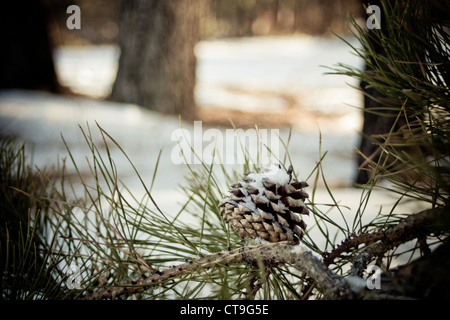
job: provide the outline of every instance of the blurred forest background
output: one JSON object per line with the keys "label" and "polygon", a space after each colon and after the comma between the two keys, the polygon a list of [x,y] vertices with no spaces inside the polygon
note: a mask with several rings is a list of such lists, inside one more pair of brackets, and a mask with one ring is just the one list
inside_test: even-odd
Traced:
{"label": "blurred forest background", "polygon": [[[110,98],[116,101],[137,104],[144,107],[170,114],[180,114],[185,119],[198,119],[194,95],[196,64],[194,48],[199,41],[209,39],[261,36],[300,35],[324,36],[335,34],[345,35],[348,31],[347,20],[348,13],[356,17],[363,15],[362,0],[319,0],[315,1],[297,0],[242,0],[144,1],[102,0],[92,1],[82,0],[72,1],[42,0],[44,1],[15,2],[4,5],[2,24],[6,48],[0,61],[3,72],[0,88],[42,89],[65,94],[71,92],[58,83],[52,56],[56,48],[65,46],[118,45],[121,54],[117,75]],[[80,6],[81,29],[68,28],[66,23],[71,13],[66,11],[70,5]],[[208,120],[208,114],[203,114],[203,120]],[[238,118],[233,115],[227,114],[231,118]]]}
{"label": "blurred forest background", "polygon": [[[349,46],[335,35],[352,39],[348,17],[352,15],[364,25],[367,18],[362,0],[181,0],[159,1],[119,0],[47,0],[33,1],[6,2],[1,13],[0,32],[5,47],[0,52],[0,127],[0,135],[14,135],[34,145],[34,160],[38,163],[48,163],[54,154],[36,146],[41,144],[60,152],[60,130],[70,137],[78,136],[78,124],[94,120],[104,124],[110,132],[121,137],[130,150],[136,144],[134,155],[139,155],[153,142],[157,150],[170,144],[170,133],[179,126],[178,115],[187,122],[183,126],[192,125],[192,120],[201,120],[205,126],[231,128],[230,119],[237,128],[278,128],[288,137],[290,128],[294,128],[292,143],[300,144],[292,149],[305,171],[315,164],[309,157],[316,157],[318,128],[331,134],[324,141],[324,149],[333,150],[333,165],[348,168],[336,171],[336,185],[347,185],[354,175],[356,164],[353,148],[357,140],[356,131],[361,129],[362,112],[351,106],[362,106],[362,94],[345,83],[348,77],[324,76],[327,66],[340,62],[356,65],[362,61],[350,53]],[[80,29],[69,28],[67,24],[77,14],[67,10],[73,4],[80,8]],[[146,164],[148,155],[143,155],[142,161]]]}
{"label": "blurred forest background", "polygon": [[[344,34],[348,32],[347,13],[360,17],[364,13],[361,0],[316,0],[312,1],[304,0],[208,0],[204,2],[203,14],[201,18],[201,39],[224,37],[239,37],[288,34],[299,33],[314,35],[329,35],[333,33]],[[44,4],[48,8],[50,15],[50,27],[52,42],[56,45],[110,44],[118,41],[120,18],[123,7],[135,1],[113,0],[98,0],[94,1],[84,0],[45,0]],[[76,33],[66,28],[67,13],[66,8],[73,4],[81,6],[83,26]],[[189,1],[192,5],[195,1]]]}

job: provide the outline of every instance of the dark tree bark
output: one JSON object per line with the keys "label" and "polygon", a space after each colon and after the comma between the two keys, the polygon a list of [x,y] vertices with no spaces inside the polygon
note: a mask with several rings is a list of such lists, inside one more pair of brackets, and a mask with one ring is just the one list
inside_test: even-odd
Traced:
{"label": "dark tree bark", "polygon": [[170,114],[180,114],[184,119],[195,118],[195,111],[194,91],[196,76],[196,58],[194,52],[194,47],[200,36],[199,23],[205,4],[204,0],[173,0],[169,1],[147,0],[124,1],[123,16],[121,21],[119,39],[121,51],[118,74],[111,95],[113,100],[137,104],[150,109]]}
{"label": "dark tree bark", "polygon": [[[359,150],[365,156],[357,155],[357,161],[360,169],[357,173],[355,180],[356,185],[365,184],[370,180],[371,173],[367,168],[367,164],[366,157],[377,163],[383,156],[380,146],[376,143],[377,136],[389,134],[391,131],[395,133],[404,125],[408,122],[403,118],[396,119],[400,110],[404,107],[408,110],[409,104],[403,105],[404,101],[394,101],[384,96],[378,91],[372,87],[368,87],[368,83],[361,81],[360,86],[362,90],[365,94],[364,99],[364,106],[362,136]],[[382,32],[387,38],[389,35],[386,26],[387,25],[385,13],[383,13],[382,4],[380,0],[362,0],[364,7],[371,5],[376,5],[382,10],[380,24],[382,30],[373,29],[368,32]],[[372,45],[377,55],[382,56],[386,56],[385,50],[380,43],[373,41]],[[432,15],[436,22],[443,22],[447,18],[445,14],[441,15],[439,10]],[[416,115],[412,116],[408,115],[408,120],[409,126],[414,126],[414,120],[421,117]],[[375,114],[373,111],[387,106],[382,103],[384,100],[391,109],[383,108],[383,115]],[[409,148],[405,146],[403,148],[406,153],[416,152],[416,148]],[[407,2],[398,1],[399,5],[406,6]],[[366,72],[371,72],[370,67],[366,65]],[[422,152],[425,154],[432,151],[423,149]],[[441,8],[438,4],[435,8]],[[419,19],[417,23],[423,23]],[[410,176],[414,179],[416,177]]]}
{"label": "dark tree bark", "polygon": [[0,88],[8,89],[13,88],[44,90],[54,92],[58,91],[58,83],[54,67],[52,53],[52,49],[47,26],[47,17],[48,11],[42,1],[35,0],[31,1],[7,1],[2,3],[0,11],[0,38],[2,42],[2,48],[0,51]]}
{"label": "dark tree bark", "polygon": [[[368,88],[368,83],[361,81],[360,86],[365,94],[364,99],[364,104],[362,136],[359,149],[364,156],[370,158],[374,161],[377,162],[380,156],[379,148],[380,147],[373,143],[373,136],[388,133],[394,124],[396,118],[381,116],[370,112],[373,110],[382,106],[379,102],[371,98],[382,99],[382,95],[374,88]],[[356,184],[366,184],[370,178],[370,174],[365,166],[366,159],[362,156],[358,154],[357,157],[357,162],[360,169],[357,173],[355,181]],[[363,0],[362,3],[365,8],[370,5],[376,5],[382,8],[380,0]],[[383,47],[378,43],[373,43],[376,53],[381,55],[385,54]],[[385,30],[385,18],[382,13],[380,23],[382,30]],[[366,71],[370,71],[370,67],[366,66]],[[376,30],[371,30],[368,32],[378,32]]]}

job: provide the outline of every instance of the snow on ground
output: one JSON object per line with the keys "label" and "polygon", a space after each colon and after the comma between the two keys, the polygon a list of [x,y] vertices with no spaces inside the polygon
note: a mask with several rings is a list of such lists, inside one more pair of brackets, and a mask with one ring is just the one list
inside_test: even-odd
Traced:
{"label": "snow on ground", "polygon": [[[267,108],[282,107],[282,103],[274,99],[268,101],[230,92],[230,88],[252,91],[287,92],[306,100],[302,103],[305,107],[317,110],[318,108],[336,112],[344,107],[343,102],[360,105],[359,94],[347,86],[345,82],[353,80],[338,76],[324,76],[324,72],[331,71],[324,66],[331,67],[339,62],[355,66],[362,66],[359,58],[351,54],[347,45],[342,41],[336,38],[327,38],[303,36],[299,37],[262,37],[202,42],[196,48],[197,55],[200,59],[198,69],[198,84],[197,97],[201,105],[223,106],[225,102],[228,107]],[[347,107],[345,112],[351,112]]]}
{"label": "snow on ground", "polygon": [[[328,70],[320,66],[332,66],[339,62],[360,67],[362,62],[351,53],[348,46],[338,39],[298,36],[294,37],[226,39],[201,42],[196,49],[198,60],[196,98],[199,105],[205,108],[232,108],[244,110],[284,110],[287,102],[279,97],[286,93],[295,98],[297,107],[321,115],[307,126],[293,127],[289,150],[294,167],[299,173],[299,178],[304,179],[313,169],[319,158],[319,128],[321,133],[321,151],[328,152],[323,164],[327,180],[334,189],[335,199],[351,209],[344,212],[350,216],[356,212],[360,200],[361,190],[349,187],[355,174],[354,149],[359,143],[358,131],[361,126],[361,115],[359,110],[350,106],[361,106],[361,95],[346,84],[358,85],[351,79],[334,75],[324,75]],[[164,115],[132,105],[79,97],[68,97],[39,92],[11,91],[0,91],[0,134],[14,134],[26,141],[33,155],[33,163],[40,167],[55,165],[58,158],[67,157],[67,152],[61,139],[63,135],[80,168],[87,171],[85,158],[89,152],[78,125],[86,129],[88,123],[95,136],[96,141],[101,142],[95,122],[112,135],[126,151],[145,180],[150,183],[158,154],[162,152],[153,194],[160,207],[167,212],[175,212],[183,198],[178,189],[188,171],[186,166],[175,164],[171,155],[177,143],[171,139],[173,132],[181,127],[177,117]],[[57,72],[61,83],[76,92],[95,98],[102,98],[108,95],[114,80],[120,51],[115,46],[97,46],[99,47],[58,48],[55,52]],[[134,172],[118,152],[113,154],[120,174],[124,181],[141,192]],[[368,210],[375,215],[382,203],[387,212],[395,201],[382,192],[375,192]],[[331,200],[324,188],[319,188],[315,202],[327,203]],[[289,133],[287,128],[278,128],[283,141],[287,140]],[[183,128],[193,133],[193,123],[183,123]],[[261,95],[257,92],[268,92],[270,95]],[[232,152],[225,145],[225,152]]]}

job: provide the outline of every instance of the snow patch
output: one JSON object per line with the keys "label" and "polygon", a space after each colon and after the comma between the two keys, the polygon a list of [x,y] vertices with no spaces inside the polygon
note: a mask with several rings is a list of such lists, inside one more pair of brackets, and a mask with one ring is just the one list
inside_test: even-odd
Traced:
{"label": "snow patch", "polygon": [[290,252],[295,255],[300,255],[304,253],[309,251],[306,247],[300,244],[297,245],[293,246],[291,246]]}
{"label": "snow patch", "polygon": [[[244,195],[243,201],[244,201],[243,205],[254,212],[259,215],[259,213],[253,200],[251,196],[246,189],[250,188],[254,188],[258,189],[258,197],[262,199],[267,202],[271,202],[270,201],[265,194],[265,187],[263,183],[266,179],[271,181],[277,184],[277,187],[289,183],[290,179],[290,175],[283,169],[277,164],[273,164],[267,168],[262,168],[259,173],[251,173],[247,175],[247,176],[241,184],[243,187],[239,189]],[[279,204],[282,209],[288,209],[279,200]],[[273,219],[274,219],[273,215],[266,213]],[[280,202],[282,205],[281,207]]]}
{"label": "snow patch", "polygon": [[364,289],[367,285],[367,280],[364,279],[357,276],[350,276],[346,278],[347,283],[354,289],[359,290]]}
{"label": "snow patch", "polygon": [[255,181],[249,184],[256,188],[260,189],[264,189],[263,180],[267,179],[275,183],[279,186],[289,183],[291,176],[283,169],[282,169],[280,165],[276,164],[272,164],[269,168],[262,168],[259,173],[251,173],[246,176]]}
{"label": "snow patch", "polygon": [[270,242],[260,237],[256,237],[256,238],[251,239],[251,243],[255,245],[262,245],[270,243]]}
{"label": "snow patch", "polygon": [[[252,197],[247,194],[243,199],[244,203],[242,205],[247,208],[251,210],[255,213],[259,215],[256,205],[252,200],[251,198]],[[241,191],[246,189],[242,188],[241,187]]]}

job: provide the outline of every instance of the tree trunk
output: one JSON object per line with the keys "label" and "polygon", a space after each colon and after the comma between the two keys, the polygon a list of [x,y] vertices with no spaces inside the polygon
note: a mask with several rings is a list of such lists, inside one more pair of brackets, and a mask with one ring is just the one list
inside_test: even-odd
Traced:
{"label": "tree trunk", "polygon": [[[370,96],[380,100],[382,96],[375,88],[367,88],[368,83],[361,81],[360,86],[365,95],[364,96],[364,106],[362,135],[359,149],[364,156],[370,158],[376,163],[380,157],[381,152],[380,147],[373,143],[373,136],[389,133],[395,121],[395,117],[384,117],[370,112],[383,106],[377,101],[369,97]],[[356,185],[366,184],[370,179],[370,174],[367,169],[366,160],[364,157],[358,154],[357,157],[358,169],[355,181]],[[378,0],[363,0],[362,3],[365,8],[370,5],[376,5],[380,8],[382,8],[381,2]],[[375,52],[380,55],[385,55],[384,49],[378,42],[371,43],[375,49]],[[386,26],[385,19],[382,13],[380,24],[384,33],[386,33],[385,26]],[[366,65],[366,72],[371,70]],[[368,32],[379,32],[371,30]],[[392,112],[394,116],[396,114]]]}
{"label": "tree trunk", "polygon": [[195,115],[194,89],[196,80],[196,58],[194,52],[194,47],[200,37],[199,22],[205,4],[204,0],[172,0],[168,1],[148,0],[134,0],[124,2],[123,13],[120,29],[119,41],[121,49],[118,73],[111,95],[112,100],[137,104],[150,109],[170,114],[180,114],[183,119],[193,119]]}
{"label": "tree trunk", "polygon": [[2,4],[0,22],[0,33],[2,44],[2,48],[0,51],[0,88],[4,89],[17,88],[21,89],[42,90],[57,92],[59,88],[53,61],[51,43],[49,37],[47,22],[48,9],[42,1],[7,1]]}

